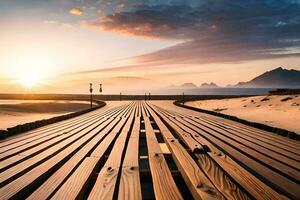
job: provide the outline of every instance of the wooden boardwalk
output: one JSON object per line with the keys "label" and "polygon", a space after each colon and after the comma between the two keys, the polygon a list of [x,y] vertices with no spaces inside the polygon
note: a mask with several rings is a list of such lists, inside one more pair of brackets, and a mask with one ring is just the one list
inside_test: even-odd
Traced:
{"label": "wooden boardwalk", "polygon": [[9,138],[0,142],[0,199],[112,199],[244,199],[300,199],[300,142],[224,119],[174,106],[170,101],[139,101],[135,102],[108,102],[107,106],[84,115],[40,128],[20,135]]}

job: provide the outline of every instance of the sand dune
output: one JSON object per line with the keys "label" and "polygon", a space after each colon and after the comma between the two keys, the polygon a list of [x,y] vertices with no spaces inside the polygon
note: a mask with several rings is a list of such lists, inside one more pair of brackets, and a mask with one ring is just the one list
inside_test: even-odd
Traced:
{"label": "sand dune", "polygon": [[259,96],[244,98],[238,98],[218,100],[204,100],[200,101],[188,102],[187,105],[201,108],[202,109],[215,111],[234,116],[250,121],[266,124],[272,126],[281,128],[296,132],[300,134],[300,95],[283,95],[281,96],[276,95],[272,96]]}
{"label": "sand dune", "polygon": [[89,108],[88,102],[80,101],[57,101],[35,100],[0,100],[0,129],[5,129],[16,125],[34,121],[42,119],[45,119],[69,113]]}

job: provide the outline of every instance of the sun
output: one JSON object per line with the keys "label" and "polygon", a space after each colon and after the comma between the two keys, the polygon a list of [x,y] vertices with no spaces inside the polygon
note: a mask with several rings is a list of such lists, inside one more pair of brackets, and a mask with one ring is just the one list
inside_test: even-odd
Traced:
{"label": "sun", "polygon": [[19,78],[19,81],[23,86],[28,87],[32,87],[36,85],[41,81],[39,77],[32,74],[24,74],[23,76]]}
{"label": "sun", "polygon": [[23,70],[20,70],[20,71],[17,76],[17,81],[22,85],[27,88],[31,88],[36,86],[42,82],[43,80],[44,82],[44,74],[42,68],[34,67],[26,67],[28,68],[23,68]]}
{"label": "sun", "polygon": [[24,87],[27,88],[32,88],[37,86],[46,81],[46,79],[50,73],[51,67],[50,63],[51,61],[52,60],[43,54],[40,54],[31,52],[29,55],[29,53],[21,56],[19,56],[12,69],[12,73],[15,80]]}

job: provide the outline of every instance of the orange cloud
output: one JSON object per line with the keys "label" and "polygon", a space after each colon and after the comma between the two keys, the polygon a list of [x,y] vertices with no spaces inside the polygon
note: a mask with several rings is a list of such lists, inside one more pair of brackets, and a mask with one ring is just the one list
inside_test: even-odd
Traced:
{"label": "orange cloud", "polygon": [[69,12],[70,14],[77,15],[82,15],[83,13],[82,9],[77,7],[78,8],[72,8]]}
{"label": "orange cloud", "polygon": [[171,32],[174,28],[170,25],[165,23],[161,23],[155,24],[147,22],[131,23],[119,22],[122,20],[116,20],[116,18],[120,18],[122,17],[119,15],[113,15],[99,17],[98,20],[91,22],[84,22],[83,25],[91,27],[94,27],[99,28],[104,31],[110,32],[114,32],[126,35],[130,35],[153,39],[169,39],[167,36],[156,33],[156,30],[160,30],[160,32],[166,32],[164,33]]}

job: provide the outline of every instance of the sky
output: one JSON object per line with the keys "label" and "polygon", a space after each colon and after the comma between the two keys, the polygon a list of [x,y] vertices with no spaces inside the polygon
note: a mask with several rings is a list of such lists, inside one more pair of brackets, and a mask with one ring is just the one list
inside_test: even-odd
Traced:
{"label": "sky", "polygon": [[115,93],[125,88],[142,89],[162,88],[173,84],[178,85],[187,82],[192,82],[198,85],[204,82],[214,82],[222,86],[229,84],[235,84],[240,81],[247,81],[264,72],[280,66],[289,69],[295,69],[300,70],[300,0],[145,0],[4,0],[0,0],[0,93],[15,92],[70,93],[87,93],[89,81],[95,84],[103,83],[105,93]]}

